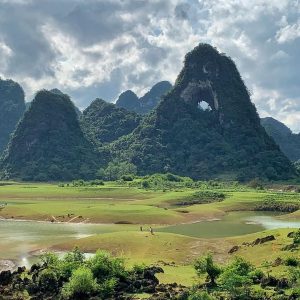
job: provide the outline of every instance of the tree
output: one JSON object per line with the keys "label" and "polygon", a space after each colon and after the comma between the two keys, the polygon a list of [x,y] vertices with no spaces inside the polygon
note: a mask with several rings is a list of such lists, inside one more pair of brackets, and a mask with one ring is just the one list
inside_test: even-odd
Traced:
{"label": "tree", "polygon": [[216,280],[219,276],[221,273],[221,268],[217,265],[214,263],[213,258],[211,253],[209,253],[204,256],[197,259],[194,264],[194,267],[196,271],[198,276],[208,273],[207,274],[210,280],[210,284],[213,285],[217,284],[215,283]]}
{"label": "tree", "polygon": [[253,282],[250,277],[251,273],[255,268],[248,262],[242,258],[236,257],[232,263],[227,266],[223,272],[220,277],[220,282],[225,290],[226,290],[234,297],[237,295],[241,296],[243,295],[247,296],[249,293],[249,288]]}

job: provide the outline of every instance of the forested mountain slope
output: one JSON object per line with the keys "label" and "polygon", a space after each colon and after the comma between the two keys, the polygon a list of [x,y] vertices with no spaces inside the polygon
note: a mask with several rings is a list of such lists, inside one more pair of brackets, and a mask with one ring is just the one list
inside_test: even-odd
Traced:
{"label": "forested mountain slope", "polygon": [[261,124],[255,107],[251,101],[246,87],[233,61],[228,57],[207,44],[201,44],[192,51],[186,55],[183,69],[180,73],[173,88],[162,100],[156,109],[147,117],[143,121],[133,133],[114,143],[111,148],[116,160],[127,160],[136,165],[141,174],[167,171],[196,178],[203,178],[228,177],[243,180],[256,177],[272,179],[284,179],[295,175],[295,170],[292,165],[272,139],[267,134]]}

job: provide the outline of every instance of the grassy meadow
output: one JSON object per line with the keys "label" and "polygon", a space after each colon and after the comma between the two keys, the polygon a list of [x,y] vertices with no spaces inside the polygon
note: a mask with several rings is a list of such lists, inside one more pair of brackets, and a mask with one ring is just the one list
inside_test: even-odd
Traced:
{"label": "grassy meadow", "polygon": [[[272,201],[280,204],[278,209],[284,212],[275,218],[279,220],[293,220],[300,221],[299,210],[285,211],[285,206],[299,205],[300,199],[298,190],[285,185],[267,186],[260,188],[234,183],[208,182],[201,182],[194,185],[152,186],[144,188],[138,180],[132,182],[107,182],[103,185],[92,186],[88,185],[74,186],[70,184],[59,184],[4,182],[0,183],[0,217],[9,220],[29,220],[49,222],[49,227],[53,223],[59,223],[106,224],[106,232],[79,238],[62,241],[48,241],[43,248],[39,243],[34,250],[44,250],[67,251],[77,246],[84,252],[94,252],[100,248],[108,251],[115,255],[125,257],[128,264],[132,265],[137,263],[156,264],[162,265],[166,273],[158,275],[161,282],[176,282],[191,286],[197,278],[193,267],[194,260],[208,251],[212,252],[217,261],[224,263],[230,260],[236,255],[242,256],[257,266],[263,266],[266,261],[273,262],[279,257],[293,256],[299,258],[300,251],[285,251],[281,249],[291,241],[286,235],[293,229],[284,229],[262,230],[255,233],[217,238],[203,238],[186,235],[160,231],[160,229],[170,225],[222,219],[232,212],[237,213],[263,209],[262,204]],[[210,201],[200,204],[197,196],[204,194],[215,193],[225,196],[221,201]],[[272,234],[276,240],[255,246],[243,246],[242,243],[250,243],[257,238],[266,236]],[[285,266],[271,268],[275,274],[284,274]],[[240,246],[239,250],[232,255],[227,252],[235,245]],[[9,250],[9,246],[0,244],[0,253]],[[149,225],[154,228],[153,236],[149,231]],[[139,231],[142,225],[143,231]]]}

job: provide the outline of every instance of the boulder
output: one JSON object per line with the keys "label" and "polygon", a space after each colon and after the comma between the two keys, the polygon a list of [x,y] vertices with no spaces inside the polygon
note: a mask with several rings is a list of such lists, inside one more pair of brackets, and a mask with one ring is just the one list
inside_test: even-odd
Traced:
{"label": "boulder", "polygon": [[236,246],[238,245],[234,246],[227,252],[230,254],[237,252],[240,248],[240,246]]}
{"label": "boulder", "polygon": [[7,271],[2,271],[0,274],[0,285],[4,286],[7,285],[11,283],[13,278],[12,274],[10,270],[5,270]]}
{"label": "boulder", "polygon": [[265,243],[271,241],[275,240],[275,239],[274,235],[270,235],[262,238],[258,238],[254,241],[250,244],[253,246]]}

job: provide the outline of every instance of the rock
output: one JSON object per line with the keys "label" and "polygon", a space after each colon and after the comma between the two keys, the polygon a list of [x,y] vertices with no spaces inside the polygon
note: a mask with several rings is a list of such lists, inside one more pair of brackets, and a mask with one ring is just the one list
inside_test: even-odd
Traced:
{"label": "rock", "polygon": [[289,286],[289,282],[287,278],[282,278],[278,280],[277,287],[282,289],[290,287]]}
{"label": "rock", "polygon": [[294,234],[294,232],[289,232],[287,236],[289,238],[293,238]]}
{"label": "rock", "polygon": [[239,246],[234,246],[227,252],[230,254],[231,254],[238,251],[240,248]]}
{"label": "rock", "polygon": [[18,267],[17,272],[18,274],[22,274],[24,271],[25,273],[26,267],[24,266],[22,267]]}
{"label": "rock", "polygon": [[254,241],[250,244],[253,246],[265,243],[271,241],[275,240],[275,239],[274,235],[270,235],[262,238],[258,238]]}
{"label": "rock", "polygon": [[267,276],[269,277],[263,277],[261,280],[261,285],[263,288],[267,286],[269,286],[276,287],[278,284],[278,279],[276,279],[276,278],[272,276]]}
{"label": "rock", "polygon": [[30,274],[41,269],[41,266],[37,264],[33,264],[30,269]]}
{"label": "rock", "polygon": [[276,259],[272,265],[274,267],[276,267],[282,264],[283,260],[282,259],[278,257],[277,259],[276,257]]}
{"label": "rock", "polygon": [[9,284],[11,283],[13,278],[12,274],[10,270],[6,270],[8,271],[2,271],[0,274],[0,285],[4,286]]}

